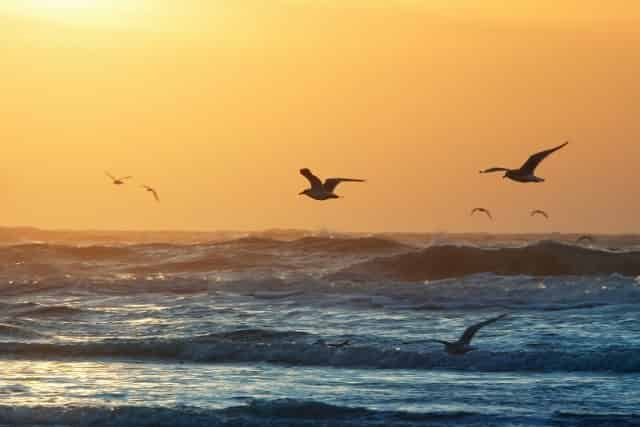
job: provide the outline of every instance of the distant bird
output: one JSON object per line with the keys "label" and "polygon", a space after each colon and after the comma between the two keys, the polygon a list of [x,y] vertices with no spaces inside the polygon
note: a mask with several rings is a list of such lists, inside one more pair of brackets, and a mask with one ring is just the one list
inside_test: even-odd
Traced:
{"label": "distant bird", "polygon": [[531,211],[530,216],[540,215],[546,217],[544,218],[549,219],[549,216],[545,211],[537,209]]}
{"label": "distant bird", "polygon": [[335,199],[341,197],[334,193],[335,188],[342,182],[365,182],[365,180],[348,178],[332,178],[326,179],[324,183],[308,169],[305,168],[300,170],[300,174],[306,178],[311,183],[311,188],[305,190],[299,193],[299,195],[305,195],[316,200],[321,200]]}
{"label": "distant bird", "polygon": [[111,179],[113,184],[116,185],[121,185],[125,184],[125,181],[133,178],[132,176],[128,176],[119,178],[117,178],[110,173],[109,172],[105,172],[106,175]]}
{"label": "distant bird", "polygon": [[475,213],[483,213],[487,215],[490,220],[493,220],[492,213],[491,215],[490,211],[484,208],[474,208],[471,212],[472,217]]}
{"label": "distant bird", "polygon": [[551,149],[534,154],[518,169],[511,169],[499,167],[495,167],[480,171],[480,173],[505,172],[503,178],[508,178],[514,181],[524,183],[534,182],[532,183],[544,182],[545,179],[535,176],[534,172],[538,165],[548,156],[554,152],[562,148],[568,144],[568,142],[565,143]]}
{"label": "distant bird", "polygon": [[[432,339],[418,342],[434,342],[443,344],[447,353],[451,355],[463,355],[471,351],[476,350],[476,348],[471,346],[470,344],[475,334],[482,328],[497,321],[507,317],[507,314],[503,314],[497,317],[492,318],[474,325],[466,329],[458,341],[454,342],[443,341],[443,340]],[[408,344],[419,343],[417,342],[404,343]]]}
{"label": "distant bird", "polygon": [[350,340],[345,340],[345,341],[337,343],[328,343],[327,345],[328,347],[337,348],[342,348],[350,345],[351,344]]}
{"label": "distant bird", "polygon": [[154,197],[157,202],[160,202],[160,199],[158,194],[156,190],[153,188],[149,186],[143,185],[142,188],[143,188],[148,192],[152,193]]}

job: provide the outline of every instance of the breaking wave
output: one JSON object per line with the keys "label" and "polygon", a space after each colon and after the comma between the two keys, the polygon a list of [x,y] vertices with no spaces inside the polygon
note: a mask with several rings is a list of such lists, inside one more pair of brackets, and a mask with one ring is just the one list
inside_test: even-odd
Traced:
{"label": "breaking wave", "polygon": [[489,423],[501,425],[513,421],[508,418],[467,412],[443,412],[417,413],[398,411],[379,411],[356,407],[339,406],[317,402],[292,399],[254,400],[245,405],[219,409],[203,409],[188,407],[173,408],[129,406],[103,407],[22,407],[0,406],[0,424],[16,426],[35,425],[53,425],[130,426],[178,427],[233,426],[327,426],[417,426],[427,424],[431,426],[446,426],[452,423],[462,423],[469,426]]}
{"label": "breaking wave", "polygon": [[529,371],[536,372],[597,372],[640,373],[640,348],[607,347],[591,352],[552,350],[491,351],[479,350],[460,357],[450,357],[438,347],[418,348],[414,345],[380,346],[361,344],[340,348],[330,347],[313,335],[300,332],[283,332],[270,330],[252,329],[189,338],[168,340],[113,340],[91,343],[75,343],[65,344],[13,342],[0,344],[0,353],[7,355],[32,359],[45,358],[112,358],[154,360],[174,362],[221,363],[269,363],[299,366],[317,366],[347,368],[406,369],[424,370],[445,369],[468,371],[497,372]]}
{"label": "breaking wave", "polygon": [[547,415],[502,415],[464,411],[448,411],[416,412],[375,410],[358,407],[339,406],[313,401],[291,399],[265,400],[255,399],[244,405],[220,409],[206,409],[184,406],[175,408],[135,406],[91,407],[72,406],[66,407],[54,407],[40,406],[32,407],[0,406],[0,424],[15,426],[49,425],[110,427],[127,425],[162,427],[257,426],[351,426],[423,426],[442,427],[454,425],[474,426],[532,426],[555,425],[570,426],[627,427],[640,425],[640,418],[637,414],[601,413],[572,413],[558,412]]}
{"label": "breaking wave", "polygon": [[493,273],[499,275],[562,276],[573,275],[602,275],[616,273],[629,276],[640,276],[640,251],[616,252],[600,249],[593,249],[552,241],[542,241],[526,246],[502,248],[481,248],[473,246],[457,246],[453,245],[433,246],[421,251],[370,260],[348,268],[335,277],[363,278],[382,277],[399,280],[414,281],[434,280],[483,273]]}

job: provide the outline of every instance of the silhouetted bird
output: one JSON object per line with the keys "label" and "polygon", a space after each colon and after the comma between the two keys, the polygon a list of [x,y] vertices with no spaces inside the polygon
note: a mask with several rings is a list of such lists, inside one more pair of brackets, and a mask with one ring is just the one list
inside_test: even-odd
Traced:
{"label": "silhouetted bird", "polygon": [[311,183],[311,188],[302,191],[299,195],[305,195],[316,200],[322,200],[335,199],[341,197],[334,193],[335,188],[342,182],[366,182],[362,179],[342,178],[332,178],[326,179],[324,183],[308,169],[305,168],[300,170],[300,174],[304,176]]}
{"label": "silhouetted bird", "polygon": [[548,156],[554,152],[562,148],[568,144],[566,141],[565,143],[554,148],[534,154],[518,169],[511,169],[499,167],[495,167],[480,171],[480,173],[505,172],[503,178],[508,178],[514,181],[525,183],[533,182],[534,183],[542,182],[545,180],[534,175],[535,170],[540,163]]}
{"label": "silhouetted bird", "polygon": [[531,211],[530,216],[540,215],[546,217],[544,218],[549,219],[549,216],[545,211],[537,209]]}
{"label": "silhouetted bird", "polygon": [[157,202],[160,202],[160,199],[158,194],[156,190],[153,188],[149,186],[143,185],[142,188],[143,188],[148,192],[152,193],[154,197]]}
{"label": "silhouetted bird", "polygon": [[327,345],[328,347],[337,348],[342,348],[350,345],[351,344],[350,340],[345,340],[345,341],[337,343],[328,343]]}
{"label": "silhouetted bird", "polygon": [[490,220],[493,220],[492,213],[491,215],[490,211],[484,208],[474,208],[471,212],[472,217],[475,213],[483,213],[487,215]]}
{"label": "silhouetted bird", "polygon": [[435,342],[443,344],[447,353],[451,355],[463,355],[471,351],[476,350],[476,348],[471,346],[470,343],[477,332],[482,328],[506,317],[508,314],[503,314],[499,316],[476,324],[466,329],[458,341],[454,342],[450,342],[442,340],[432,339],[416,342],[410,342],[404,344],[411,344],[425,342]]}
{"label": "silhouetted bird", "polygon": [[109,172],[105,172],[106,175],[111,179],[113,184],[116,185],[121,185],[125,184],[125,181],[133,178],[132,176],[128,176],[119,178],[117,178],[110,173]]}

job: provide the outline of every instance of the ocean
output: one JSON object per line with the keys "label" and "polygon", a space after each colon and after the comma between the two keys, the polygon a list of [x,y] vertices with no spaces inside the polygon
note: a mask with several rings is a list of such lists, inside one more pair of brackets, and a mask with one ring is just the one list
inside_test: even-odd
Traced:
{"label": "ocean", "polygon": [[[274,230],[270,232],[166,235],[141,233],[113,238],[103,235],[56,235],[40,242],[18,232],[0,246],[0,425],[15,426],[503,426],[640,426],[640,236],[598,236],[579,245],[576,235],[337,234]],[[480,330],[472,343],[478,349],[463,356],[450,356],[429,339],[456,340],[468,325],[505,313],[509,316]],[[330,346],[349,340],[348,346]]]}

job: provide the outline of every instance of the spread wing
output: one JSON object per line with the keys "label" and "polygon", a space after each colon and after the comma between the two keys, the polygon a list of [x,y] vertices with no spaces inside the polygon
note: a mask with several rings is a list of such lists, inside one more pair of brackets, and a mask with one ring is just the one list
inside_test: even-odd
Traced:
{"label": "spread wing", "polygon": [[150,191],[153,195],[156,201],[159,202],[160,202],[160,199],[158,194],[156,190],[152,188],[151,188],[147,191]]}
{"label": "spread wing", "polygon": [[480,173],[485,173],[502,172],[506,172],[510,170],[510,169],[499,167],[492,167],[492,168],[481,170]]}
{"label": "spread wing", "polygon": [[361,179],[343,178],[330,178],[325,181],[324,185],[323,185],[325,190],[329,192],[333,192],[338,185],[342,182],[364,182],[366,181]]}
{"label": "spread wing", "polygon": [[153,188],[149,186],[144,185],[143,188],[152,193],[154,197],[157,202],[160,202],[160,199],[158,194],[156,190]]}
{"label": "spread wing", "polygon": [[322,183],[320,179],[316,176],[307,168],[302,168],[304,169],[300,169],[300,174],[306,178],[310,183],[312,188],[322,188]]}
{"label": "spread wing", "polygon": [[111,172],[106,171],[105,170],[105,175],[114,181],[117,179],[110,173]]}
{"label": "spread wing", "polygon": [[562,148],[568,144],[568,142],[564,143],[551,149],[540,152],[532,155],[523,165],[520,169],[521,172],[525,174],[533,174],[538,165],[547,157],[554,152]]}
{"label": "spread wing", "polygon": [[531,212],[531,216],[534,216],[538,214],[543,216],[548,219],[549,217],[549,216],[545,211],[539,210],[535,210]]}
{"label": "spread wing", "polygon": [[508,314],[503,314],[499,316],[479,323],[467,328],[459,340],[459,342],[464,344],[469,345],[475,334],[483,327],[493,323],[506,317]]}
{"label": "spread wing", "polygon": [[128,180],[133,178],[133,176],[125,176],[127,177],[118,178],[123,181],[125,180]]}
{"label": "spread wing", "polygon": [[477,212],[485,213],[492,221],[493,219],[491,212],[484,208],[474,208],[471,213],[471,215],[475,214]]}

